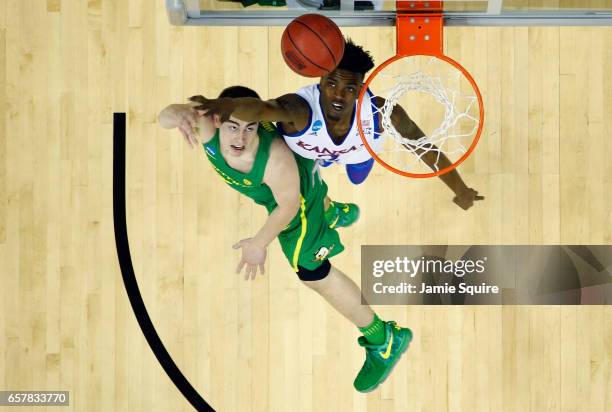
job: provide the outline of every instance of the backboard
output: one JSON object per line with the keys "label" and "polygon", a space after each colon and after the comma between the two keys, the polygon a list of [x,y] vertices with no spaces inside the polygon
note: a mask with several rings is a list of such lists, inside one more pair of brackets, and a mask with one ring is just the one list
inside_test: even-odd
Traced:
{"label": "backboard", "polygon": [[[166,6],[171,23],[175,25],[230,25],[283,26],[300,14],[315,12],[324,14],[331,18],[340,26],[391,26],[395,24],[397,5],[396,0],[166,0]],[[443,4],[444,26],[563,26],[612,25],[612,0],[445,0]],[[401,3],[411,3],[407,0]]]}

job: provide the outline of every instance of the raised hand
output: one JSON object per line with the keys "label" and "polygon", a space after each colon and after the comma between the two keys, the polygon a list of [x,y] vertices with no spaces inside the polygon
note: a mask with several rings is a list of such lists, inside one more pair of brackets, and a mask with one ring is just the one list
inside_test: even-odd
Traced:
{"label": "raised hand", "polygon": [[256,277],[258,266],[262,275],[264,274],[264,264],[266,260],[267,254],[266,248],[259,245],[251,238],[241,240],[232,247],[236,249],[242,248],[242,254],[241,259],[235,272],[239,274],[246,265],[245,274],[245,280],[254,279]]}
{"label": "raised hand", "polygon": [[160,124],[165,128],[178,128],[183,136],[186,142],[192,147],[199,145],[198,124],[198,117],[202,115],[195,109],[189,105],[177,104],[172,104],[164,109],[160,114],[159,117]]}
{"label": "raised hand", "polygon": [[196,110],[201,111],[207,116],[211,116],[215,115],[219,116],[220,121],[223,122],[227,121],[232,114],[236,109],[236,104],[232,98],[226,98],[208,99],[200,95],[189,97],[190,102],[198,103],[199,105],[194,107]]}
{"label": "raised hand", "polygon": [[460,207],[464,210],[467,210],[472,207],[475,201],[479,201],[484,200],[484,196],[478,195],[478,192],[471,188],[468,188],[460,194],[454,197],[453,201]]}

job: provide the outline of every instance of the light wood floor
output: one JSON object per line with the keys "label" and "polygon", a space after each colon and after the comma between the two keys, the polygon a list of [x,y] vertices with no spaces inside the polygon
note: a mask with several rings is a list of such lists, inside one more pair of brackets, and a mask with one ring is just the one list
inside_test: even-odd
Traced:
{"label": "light wood floor", "polygon": [[[199,93],[213,96],[230,84],[252,85],[263,97],[274,97],[308,83],[285,68],[279,52],[281,28],[170,28],[162,1],[0,0],[0,387],[7,390],[70,390],[73,411],[190,411],[189,405],[163,372],[141,334],[125,294],[115,250],[112,214],[112,112],[128,112],[128,228],[134,266],[147,307],[167,348],[193,385],[218,411],[612,411],[612,308],[599,306],[531,307],[378,307],[378,314],[410,326],[416,334],[413,345],[384,387],[366,396],[354,392],[351,383],[363,360],[355,329],[295,279],[275,242],[269,252],[268,275],[247,284],[233,273],[238,256],[231,248],[233,242],[253,234],[265,218],[264,210],[227,188],[210,169],[201,152],[187,148],[178,134],[157,127],[156,116],[161,107]],[[397,177],[377,166],[366,185],[352,187],[338,168],[324,171],[334,198],[359,203],[364,211],[360,223],[342,233],[347,250],[333,262],[358,281],[360,244],[612,244],[612,116],[612,28],[453,28],[446,31],[447,52],[471,70],[486,97],[487,123],[479,148],[460,170],[469,184],[486,195],[486,200],[468,212],[459,210],[440,181],[415,181]],[[344,32],[371,51],[379,63],[394,51],[393,29],[350,28]]]}

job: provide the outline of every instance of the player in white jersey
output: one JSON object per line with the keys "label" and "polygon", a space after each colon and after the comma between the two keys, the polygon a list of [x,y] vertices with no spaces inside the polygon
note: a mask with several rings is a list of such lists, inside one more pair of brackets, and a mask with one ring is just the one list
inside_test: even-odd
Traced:
{"label": "player in white jersey", "polygon": [[[320,79],[318,84],[306,87],[297,92],[266,101],[252,98],[228,99],[207,99],[199,95],[192,99],[201,104],[200,109],[226,117],[230,115],[246,121],[276,121],[290,149],[305,157],[318,160],[324,167],[334,162],[345,165],[349,179],[355,184],[364,182],[373,167],[374,161],[362,142],[357,129],[355,112],[359,93],[366,73],[374,67],[374,61],[369,53],[347,39],[342,60],[334,71]],[[362,127],[371,146],[376,150],[382,143],[379,114],[374,116],[372,111],[384,106],[384,98],[368,93],[372,105],[362,104]],[[439,177],[455,194],[453,201],[465,210],[469,209],[475,201],[485,199],[465,184],[456,169]],[[391,120],[396,130],[406,139],[419,139],[425,135],[400,106],[396,105],[393,110]],[[436,161],[440,169],[452,164],[443,153],[439,158],[435,150],[423,154],[422,159],[432,170],[436,170]]]}
{"label": "player in white jersey", "polygon": [[[303,130],[293,133],[284,130],[283,125],[279,123],[279,129],[283,135],[288,146],[295,152],[303,157],[320,160],[325,166],[335,162],[346,165],[349,172],[349,177],[356,185],[362,181],[355,181],[351,172],[351,165],[359,164],[373,160],[370,154],[365,148],[358,131],[355,116],[355,110],[353,110],[350,128],[344,137],[338,139],[331,135],[326,126],[328,122],[321,105],[321,93],[319,84],[313,84],[299,90],[295,93],[308,103],[310,110],[308,124]],[[373,114],[376,108],[372,94],[369,90],[366,99],[370,99],[370,104],[363,104],[361,110],[362,127],[369,144],[377,152],[381,147],[385,136],[380,134],[379,117]]]}

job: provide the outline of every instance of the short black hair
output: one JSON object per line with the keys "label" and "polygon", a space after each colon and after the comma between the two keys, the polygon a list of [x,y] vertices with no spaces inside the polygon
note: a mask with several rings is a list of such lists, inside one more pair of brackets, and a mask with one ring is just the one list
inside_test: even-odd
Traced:
{"label": "short black hair", "polygon": [[225,88],[220,94],[218,98],[226,98],[224,97],[233,98],[250,97],[257,98],[261,97],[253,90],[249,88],[242,86],[236,85],[238,86],[233,86]]}
{"label": "short black hair", "polygon": [[375,63],[369,51],[365,51],[362,46],[355,45],[349,37],[345,41],[345,47],[343,56],[339,64],[336,69],[346,70],[355,73],[359,73],[364,76],[370,70],[374,67]]}

